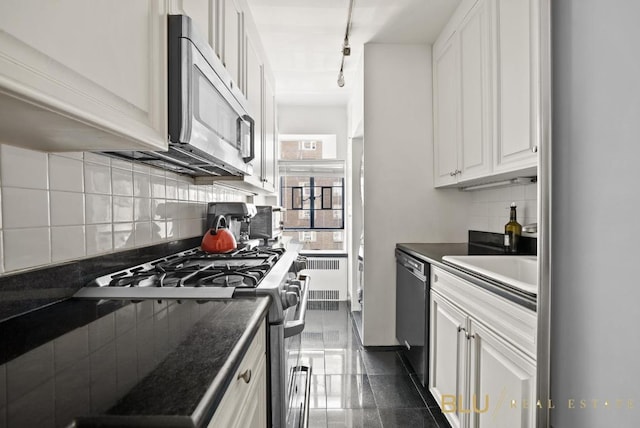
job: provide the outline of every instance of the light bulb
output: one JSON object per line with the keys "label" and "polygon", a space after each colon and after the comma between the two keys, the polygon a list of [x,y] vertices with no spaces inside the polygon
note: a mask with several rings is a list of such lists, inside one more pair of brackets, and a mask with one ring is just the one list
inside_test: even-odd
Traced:
{"label": "light bulb", "polygon": [[338,86],[340,87],[344,87],[345,83],[343,71],[341,70],[340,70],[337,81]]}

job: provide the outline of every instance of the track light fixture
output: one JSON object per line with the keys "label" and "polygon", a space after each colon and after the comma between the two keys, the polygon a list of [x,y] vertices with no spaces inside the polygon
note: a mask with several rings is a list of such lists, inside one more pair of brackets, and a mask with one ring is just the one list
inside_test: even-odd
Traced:
{"label": "track light fixture", "polygon": [[343,43],[342,48],[342,56],[340,68],[338,75],[337,83],[339,87],[344,87],[345,83],[344,76],[344,64],[345,56],[350,56],[351,52],[351,48],[349,42],[349,36],[351,24],[353,8],[354,0],[350,0],[348,14],[347,24]]}

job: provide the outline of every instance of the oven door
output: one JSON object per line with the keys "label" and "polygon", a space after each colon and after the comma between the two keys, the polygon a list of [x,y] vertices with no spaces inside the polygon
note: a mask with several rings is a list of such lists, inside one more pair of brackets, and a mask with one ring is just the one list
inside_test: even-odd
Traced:
{"label": "oven door", "polygon": [[308,415],[310,392],[311,368],[300,364],[301,334],[304,329],[308,298],[310,277],[300,275],[301,297],[298,305],[287,309],[285,317],[284,328],[287,382],[287,403],[286,428],[308,428]]}

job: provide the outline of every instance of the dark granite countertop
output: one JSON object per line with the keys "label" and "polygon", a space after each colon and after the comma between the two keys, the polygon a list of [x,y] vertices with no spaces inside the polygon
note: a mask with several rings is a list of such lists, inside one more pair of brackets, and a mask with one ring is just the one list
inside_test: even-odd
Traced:
{"label": "dark granite countertop", "polygon": [[7,394],[1,396],[0,408],[13,409],[7,415],[8,425],[27,426],[69,425],[75,419],[76,427],[119,426],[150,426],[195,427],[206,426],[268,312],[270,297],[250,297],[224,300],[198,301],[82,301],[70,299],[0,323],[0,388],[6,388]]}
{"label": "dark granite countertop", "polygon": [[452,273],[482,288],[500,296],[508,300],[535,311],[537,306],[537,301],[536,296],[513,288],[505,284],[483,276],[471,271],[460,268],[443,261],[443,257],[447,255],[459,256],[462,255],[469,255],[469,247],[467,243],[398,243],[397,248],[431,265],[437,266],[442,269]]}

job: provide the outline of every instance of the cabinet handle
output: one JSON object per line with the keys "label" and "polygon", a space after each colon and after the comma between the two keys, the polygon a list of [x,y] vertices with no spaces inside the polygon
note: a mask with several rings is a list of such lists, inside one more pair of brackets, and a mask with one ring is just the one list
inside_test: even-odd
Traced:
{"label": "cabinet handle", "polygon": [[533,153],[537,153],[538,151],[538,146],[536,145],[537,146],[533,146],[531,149],[531,150]]}
{"label": "cabinet handle", "polygon": [[466,333],[465,333],[466,335],[466,337],[469,341],[470,339],[474,339],[476,338],[475,334],[468,335],[470,334]]}
{"label": "cabinet handle", "polygon": [[435,273],[434,275],[434,282],[438,282],[439,278],[438,277]]}
{"label": "cabinet handle", "polygon": [[248,384],[250,382],[252,373],[251,370],[252,369],[247,369],[246,371],[238,375],[237,380],[241,379],[245,381],[244,382]]}
{"label": "cabinet handle", "polygon": [[459,334],[462,330],[463,331],[465,332],[465,336],[467,336],[466,330],[467,329],[461,326],[458,326],[457,331]]}
{"label": "cabinet handle", "polygon": [[451,173],[449,175],[453,177],[454,176],[457,174],[457,170],[453,172],[449,172]]}

